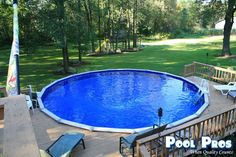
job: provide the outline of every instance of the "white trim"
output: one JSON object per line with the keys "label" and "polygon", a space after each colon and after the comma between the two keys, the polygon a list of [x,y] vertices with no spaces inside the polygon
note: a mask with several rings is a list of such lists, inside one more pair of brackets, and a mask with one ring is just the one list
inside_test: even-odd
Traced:
{"label": "white trim", "polygon": [[94,127],[87,125],[74,122],[62,119],[61,119],[57,122],[61,123],[73,126],[86,129],[87,130],[93,131],[94,129]]}
{"label": "white trim", "polygon": [[[153,126],[148,127],[132,129],[115,128],[103,127],[97,127],[75,122],[69,121],[61,118],[57,116],[56,115],[45,108],[41,99],[42,96],[46,90],[46,89],[59,82],[76,76],[88,74],[93,73],[105,72],[114,71],[123,71],[121,70],[127,71],[146,72],[157,73],[167,75],[172,77],[179,78],[195,86],[200,90],[201,90],[201,87],[190,80],[187,79],[181,76],[179,76],[165,72],[156,71],[152,70],[138,69],[132,69],[128,68],[126,69],[115,69],[99,70],[95,71],[85,72],[79,74],[75,74],[62,78],[51,83],[42,89],[41,92],[39,92],[37,93],[39,106],[40,106],[41,111],[51,117],[58,122],[61,123],[77,127],[92,131],[98,131],[113,132],[128,133],[132,133],[139,132],[148,128],[152,127]],[[195,114],[191,115],[180,120],[174,122],[167,125],[167,128],[170,128],[181,124],[196,118],[200,116],[200,115],[206,108],[209,104],[208,97],[204,92],[204,102],[205,102],[198,110]]]}
{"label": "white trim", "polygon": [[191,115],[182,119],[175,122],[171,123],[167,125],[167,128],[171,128],[175,126],[177,126],[183,123],[191,120],[196,118],[197,117],[194,113],[193,115]]}
{"label": "white trim", "polygon": [[41,93],[40,95],[37,91],[36,95],[37,93],[37,99],[39,106],[41,110],[44,109],[44,106],[41,99]]}

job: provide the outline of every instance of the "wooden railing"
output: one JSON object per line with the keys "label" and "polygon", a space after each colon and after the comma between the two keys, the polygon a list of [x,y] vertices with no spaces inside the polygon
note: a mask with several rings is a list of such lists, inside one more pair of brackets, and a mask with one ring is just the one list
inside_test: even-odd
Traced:
{"label": "wooden railing", "polygon": [[210,65],[197,62],[193,62],[192,64],[185,65],[184,68],[184,75],[185,77],[190,76],[194,76],[192,75],[199,76],[200,76],[207,79],[219,82],[226,83],[231,82],[235,82],[236,80],[236,71],[219,67]]}
{"label": "wooden railing", "polygon": [[38,145],[36,139],[35,134],[30,115],[25,98],[25,95],[17,95],[19,96],[14,96],[2,98],[0,98],[0,106],[4,104],[4,124],[3,135],[4,133],[3,140],[3,157],[40,157],[40,155]]}
{"label": "wooden railing", "polygon": [[137,157],[149,157],[156,156],[154,157],[176,156],[180,155],[181,156],[189,155],[191,153],[190,150],[179,149],[179,148],[174,147],[168,150],[165,146],[166,141],[166,136],[171,136],[181,140],[188,139],[193,139],[196,143],[197,149],[200,149],[201,141],[201,136],[208,136],[215,140],[219,140],[226,136],[235,132],[236,130],[236,105],[219,112],[213,115],[207,115],[203,117],[196,119],[182,125],[172,128],[166,130],[159,134],[154,135],[138,140],[136,147],[137,153]]}

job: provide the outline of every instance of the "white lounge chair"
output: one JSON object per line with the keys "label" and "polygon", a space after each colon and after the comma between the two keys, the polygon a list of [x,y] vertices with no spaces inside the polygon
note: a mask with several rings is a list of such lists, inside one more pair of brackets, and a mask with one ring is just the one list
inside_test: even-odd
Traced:
{"label": "white lounge chair", "polygon": [[236,90],[236,82],[230,82],[226,85],[213,85],[213,87],[217,90],[219,90],[222,94],[223,95],[227,95],[229,91],[234,90]]}

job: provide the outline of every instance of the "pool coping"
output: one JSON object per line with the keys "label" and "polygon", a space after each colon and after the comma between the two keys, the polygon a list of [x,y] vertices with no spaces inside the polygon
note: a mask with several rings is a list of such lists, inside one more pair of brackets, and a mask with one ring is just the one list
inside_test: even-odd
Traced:
{"label": "pool coping", "polygon": [[45,108],[41,99],[42,96],[46,89],[55,84],[66,79],[71,78],[75,76],[87,74],[92,73],[104,72],[111,71],[130,71],[158,73],[159,73],[170,76],[175,78],[179,78],[190,83],[194,85],[203,93],[204,97],[204,101],[205,103],[198,109],[196,113],[174,122],[167,125],[167,128],[171,128],[173,127],[189,121],[193,119],[198,118],[204,110],[208,107],[209,103],[209,101],[207,93],[204,93],[201,87],[195,83],[181,76],[176,75],[165,72],[151,70],[143,69],[134,69],[127,68],[123,69],[108,69],[100,70],[85,72],[80,73],[71,75],[57,80],[44,87],[41,91],[42,92],[37,92],[37,98],[39,106],[42,112],[43,112],[50,117],[60,123],[69,125],[81,128],[92,131],[99,131],[110,132],[129,133],[133,133],[141,131],[151,127],[153,126],[148,127],[133,129],[117,128],[101,127],[97,127],[84,124],[80,123],[78,123],[66,120],[59,117]]}

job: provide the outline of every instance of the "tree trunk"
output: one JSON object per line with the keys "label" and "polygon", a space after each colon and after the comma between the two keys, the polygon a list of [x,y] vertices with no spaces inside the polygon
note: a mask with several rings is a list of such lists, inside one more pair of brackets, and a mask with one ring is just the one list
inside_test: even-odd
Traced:
{"label": "tree trunk", "polygon": [[229,0],[228,3],[228,5],[225,17],[224,34],[223,42],[223,46],[221,55],[224,56],[228,55],[232,55],[231,51],[230,50],[230,36],[232,28],[232,26],[234,22],[234,13],[236,9],[235,7],[236,3],[236,0]]}
{"label": "tree trunk", "polygon": [[101,43],[101,21],[100,8],[100,0],[98,0],[98,31],[99,45],[99,52],[100,54],[102,50]]}
{"label": "tree trunk", "polygon": [[[127,23],[128,21],[128,26],[127,39],[128,49],[130,49],[131,48],[130,43],[130,39],[131,29],[130,25],[131,25],[130,19],[131,21],[130,17],[130,13],[128,10],[128,17],[127,21],[128,19]],[[130,4],[128,0],[127,4],[128,2],[128,9],[130,9]]]}
{"label": "tree trunk", "polygon": [[[119,25],[118,30],[117,30],[116,31],[116,52],[118,49],[118,45],[119,41],[122,41],[122,38],[120,34],[118,33],[121,33],[119,30],[121,30],[121,21],[122,15],[122,11],[120,11],[118,23]],[[120,37],[120,38],[119,39],[119,37]]]}
{"label": "tree trunk", "polygon": [[115,53],[117,51],[118,47],[118,31],[117,31],[115,36],[117,37],[115,37],[116,41],[115,48]]}
{"label": "tree trunk", "polygon": [[59,35],[61,48],[62,48],[63,63],[63,67],[64,73],[68,73],[69,71],[69,58],[67,44],[67,39],[65,31],[65,13],[64,4],[64,0],[59,0],[58,2],[58,6],[59,22],[60,33]]}
{"label": "tree trunk", "polygon": [[226,22],[224,28],[224,34],[223,43],[223,47],[221,55],[224,56],[231,55],[230,46],[230,41],[231,27],[232,27],[231,23]]}
{"label": "tree trunk", "polygon": [[138,4],[137,0],[135,0],[135,2],[133,12],[133,48],[137,48],[137,2]]}
{"label": "tree trunk", "polygon": [[78,51],[78,61],[81,62],[82,62],[81,46],[81,29],[80,31],[81,27],[81,16],[80,18],[81,10],[81,0],[79,0],[77,1],[78,11],[78,17],[77,22],[78,20],[77,27],[77,37]]}
{"label": "tree trunk", "polygon": [[69,60],[68,49],[67,42],[67,38],[68,37],[64,36],[64,40],[62,49],[63,57],[63,64],[64,72],[67,73],[69,72]]}
{"label": "tree trunk", "polygon": [[82,61],[82,57],[81,44],[80,40],[78,40],[78,60],[80,64]]}
{"label": "tree trunk", "polygon": [[115,38],[114,29],[114,0],[111,0],[112,7],[111,11],[112,9],[111,13],[112,11],[111,22],[111,27],[112,41],[112,49],[114,53],[115,51],[115,47],[114,42]]}
{"label": "tree trunk", "polygon": [[92,23],[93,19],[91,18],[93,18],[92,13],[92,4],[90,0],[88,0],[89,7],[88,5],[89,11],[90,19],[89,23],[91,32],[91,40],[92,52],[95,52],[95,46],[94,41],[95,43],[94,36],[95,38],[94,34],[94,31]]}
{"label": "tree trunk", "polygon": [[94,36],[93,32],[94,33],[92,25],[92,11],[91,6],[92,8],[90,0],[88,0],[88,4],[86,0],[84,0],[84,5],[86,13],[88,25],[88,31],[89,37],[91,44],[92,52],[95,52]]}
{"label": "tree trunk", "polygon": [[111,35],[111,23],[110,25],[111,21],[111,13],[110,4],[110,0],[107,1],[108,5],[107,3],[108,7],[108,15],[107,28],[107,37],[110,41]]}

